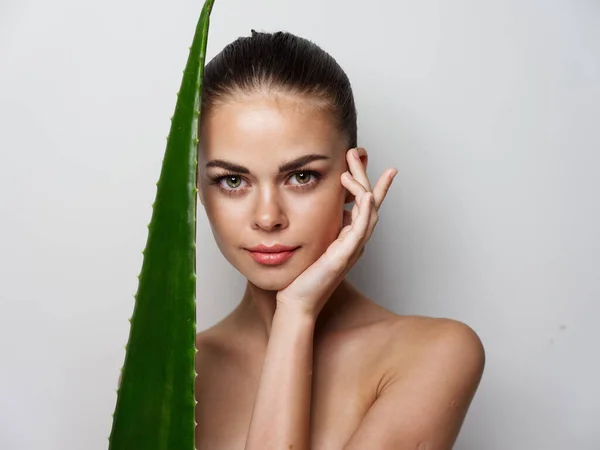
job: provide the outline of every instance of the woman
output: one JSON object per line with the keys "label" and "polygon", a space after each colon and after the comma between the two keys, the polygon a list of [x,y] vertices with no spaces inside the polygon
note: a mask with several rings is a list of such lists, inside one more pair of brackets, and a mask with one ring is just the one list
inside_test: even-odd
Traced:
{"label": "woman", "polygon": [[[480,380],[484,365],[484,350],[476,333],[463,323],[447,319],[395,315],[362,294],[344,278],[361,254],[378,220],[378,211],[397,171],[388,168],[372,188],[366,174],[367,152],[357,147],[356,112],[349,79],[333,58],[312,43],[288,33],[260,33],[253,31],[251,37],[237,39],[207,64],[204,75],[199,156],[199,196],[222,254],[247,280],[247,288],[238,306],[224,320],[197,335],[196,445],[199,450],[268,449],[356,450],[381,449],[439,450],[452,448]],[[343,205],[354,201],[351,214]]]}

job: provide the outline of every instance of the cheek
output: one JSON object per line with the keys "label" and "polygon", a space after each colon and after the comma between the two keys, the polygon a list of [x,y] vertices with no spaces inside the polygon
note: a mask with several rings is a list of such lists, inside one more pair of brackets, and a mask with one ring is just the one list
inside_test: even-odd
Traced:
{"label": "cheek", "polygon": [[227,246],[234,242],[238,242],[240,235],[240,226],[247,221],[246,213],[241,208],[242,205],[236,205],[232,202],[222,199],[216,198],[218,197],[209,193],[204,197],[204,207],[213,235],[218,246],[223,253],[227,252]]}
{"label": "cheek", "polygon": [[312,196],[308,196],[293,203],[293,216],[299,226],[301,226],[306,234],[315,245],[324,251],[328,245],[336,239],[338,235],[342,225],[344,201],[344,194],[342,190],[334,187],[323,191],[323,195]]}

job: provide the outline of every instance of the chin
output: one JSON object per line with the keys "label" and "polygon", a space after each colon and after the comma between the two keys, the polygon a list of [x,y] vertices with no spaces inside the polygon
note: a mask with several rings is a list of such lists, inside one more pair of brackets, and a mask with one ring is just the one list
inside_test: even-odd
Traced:
{"label": "chin", "polygon": [[294,261],[294,258],[301,255],[296,255],[289,260],[282,264],[273,266],[263,265],[253,261],[246,254],[241,260],[236,257],[235,260],[231,259],[229,261],[249,282],[260,289],[271,291],[280,291],[288,286],[310,265],[302,258]]}
{"label": "chin", "polygon": [[247,280],[255,286],[261,289],[271,291],[279,291],[285,288],[295,280],[302,271],[291,267],[281,267],[273,268],[263,267],[253,268],[249,269],[246,265],[241,272],[247,279]]}
{"label": "chin", "polygon": [[281,291],[286,287],[292,282],[281,282],[281,280],[264,280],[257,277],[246,277],[251,284],[262,290],[269,291]]}

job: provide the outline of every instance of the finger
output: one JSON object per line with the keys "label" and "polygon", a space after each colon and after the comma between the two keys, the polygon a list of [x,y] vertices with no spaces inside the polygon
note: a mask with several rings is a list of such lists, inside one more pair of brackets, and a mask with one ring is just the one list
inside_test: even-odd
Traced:
{"label": "finger", "polygon": [[364,193],[368,192],[364,185],[357,180],[348,170],[342,174],[341,179],[342,185],[355,197],[355,201],[360,203],[360,198]]}
{"label": "finger", "polygon": [[343,220],[343,225],[338,237],[339,240],[344,240],[348,234],[352,229],[357,216],[358,216],[360,208],[359,207],[360,203],[358,203],[353,206],[352,211],[344,209]]}
{"label": "finger", "polygon": [[371,187],[370,182],[366,173],[365,167],[359,157],[366,155],[364,148],[355,148],[357,149],[352,149],[347,152],[347,160],[350,172],[354,177],[357,181],[363,185],[367,191],[371,191]]}
{"label": "finger", "polygon": [[357,205],[355,207],[359,210],[356,219],[353,219],[351,224],[343,228],[338,237],[338,241],[343,241],[342,246],[338,251],[338,258],[349,260],[358,248],[365,233],[367,232],[369,224],[371,208],[369,204],[374,202],[368,198],[372,198],[372,194],[369,193],[362,197],[362,201]]}
{"label": "finger", "polygon": [[351,259],[349,265],[353,266],[364,253],[366,244],[370,238],[379,219],[379,215],[375,207],[375,203],[374,198],[372,194],[370,194],[369,204],[369,218],[367,228],[358,245],[357,244],[357,249]]}
{"label": "finger", "polygon": [[370,233],[374,227],[373,222],[377,223],[377,214],[375,209],[373,196],[370,192],[363,196],[360,206],[360,212],[356,220],[353,224],[353,228],[348,236],[352,235],[352,247],[352,253],[348,257],[351,265],[353,265],[360,257],[364,251],[365,242],[370,238]]}
{"label": "finger", "polygon": [[369,221],[365,235],[363,238],[362,245],[364,246],[371,236],[379,220],[379,214],[377,209],[375,206],[374,196],[371,201],[372,203],[371,211]]}
{"label": "finger", "polygon": [[343,172],[341,179],[342,185],[353,195],[355,199],[351,214],[352,222],[356,219],[359,209],[358,205],[360,204],[362,196],[367,192],[363,185],[354,179],[349,172]]}
{"label": "finger", "polygon": [[395,168],[385,172],[379,179],[372,191],[374,196],[375,204],[375,208],[379,209],[392,183],[394,178],[399,171]]}
{"label": "finger", "polygon": [[359,212],[356,218],[353,222],[348,237],[352,236],[350,240],[352,241],[352,254],[356,251],[362,243],[364,238],[367,233],[370,221],[371,221],[371,216],[373,204],[373,197],[372,193],[366,193],[361,198],[359,206]]}

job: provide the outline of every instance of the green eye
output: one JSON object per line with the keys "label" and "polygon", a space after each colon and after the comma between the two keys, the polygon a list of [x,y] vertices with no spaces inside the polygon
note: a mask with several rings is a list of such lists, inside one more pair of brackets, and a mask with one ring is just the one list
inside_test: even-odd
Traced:
{"label": "green eye", "polygon": [[238,188],[241,182],[241,178],[236,176],[230,176],[226,178],[226,182],[228,186],[229,187],[233,189]]}
{"label": "green eye", "polygon": [[295,176],[296,180],[301,184],[305,184],[309,182],[310,180],[311,174],[308,172],[299,172],[295,174]]}

